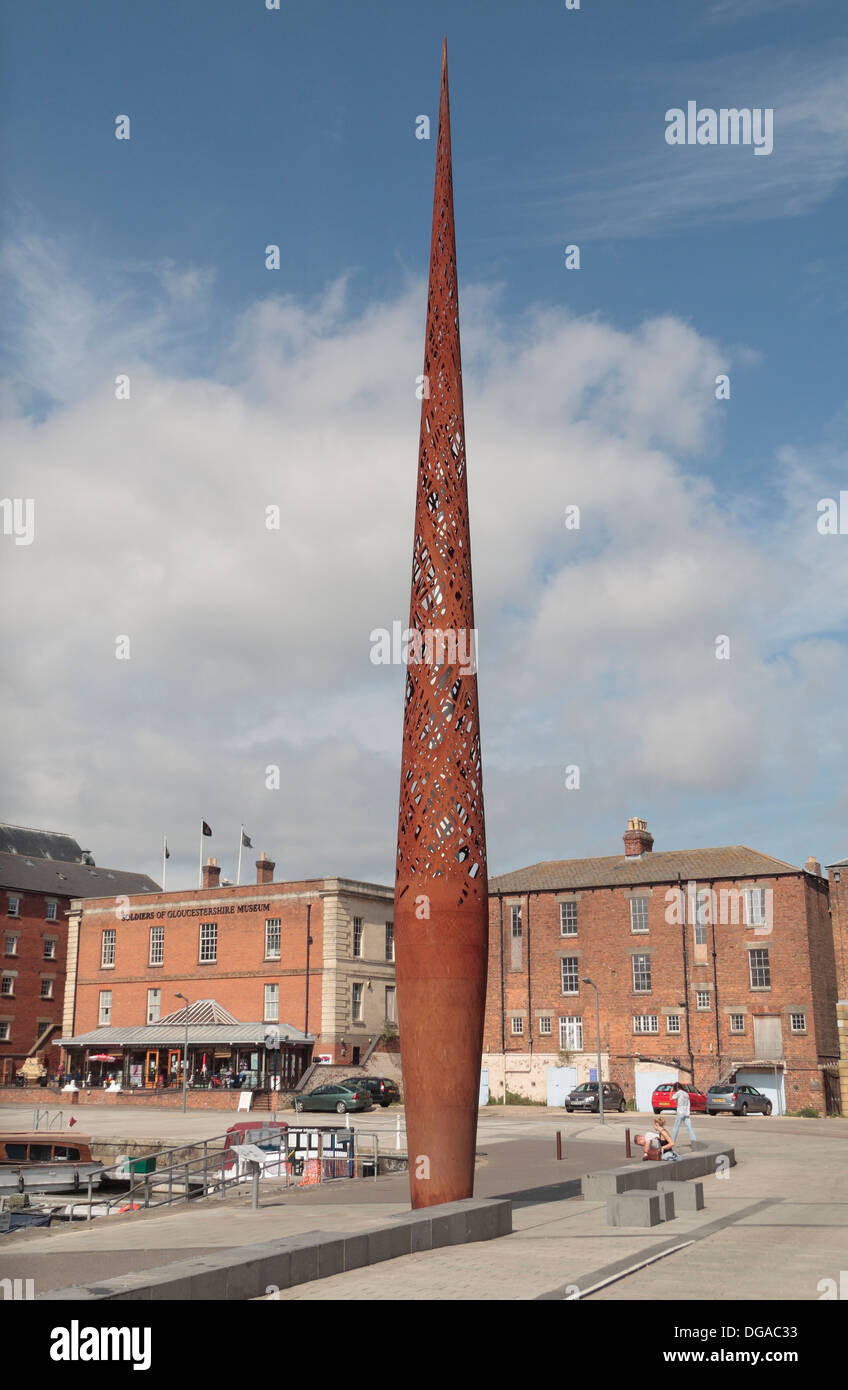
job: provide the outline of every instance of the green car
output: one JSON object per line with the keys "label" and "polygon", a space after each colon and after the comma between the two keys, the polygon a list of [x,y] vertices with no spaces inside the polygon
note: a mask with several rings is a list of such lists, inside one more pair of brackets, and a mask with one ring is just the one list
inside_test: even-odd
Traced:
{"label": "green car", "polygon": [[294,1108],[296,1112],[309,1111],[334,1111],[340,1114],[350,1111],[358,1111],[372,1108],[371,1096],[367,1089],[340,1083],[332,1083],[321,1086],[302,1096],[294,1097]]}

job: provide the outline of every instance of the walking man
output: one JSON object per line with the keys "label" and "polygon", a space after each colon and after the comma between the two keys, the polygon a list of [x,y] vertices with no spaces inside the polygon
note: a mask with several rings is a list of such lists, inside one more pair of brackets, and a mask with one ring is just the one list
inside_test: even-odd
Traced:
{"label": "walking man", "polygon": [[672,1091],[675,1101],[676,1115],[672,1131],[672,1145],[676,1141],[681,1125],[685,1123],[692,1145],[696,1144],[696,1139],[690,1118],[691,1110],[689,1092],[685,1087],[681,1086],[679,1082],[675,1082]]}

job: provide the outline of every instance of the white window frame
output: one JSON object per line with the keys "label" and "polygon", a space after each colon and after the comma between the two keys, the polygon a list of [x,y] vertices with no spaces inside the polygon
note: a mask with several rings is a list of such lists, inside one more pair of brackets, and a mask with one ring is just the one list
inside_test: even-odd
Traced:
{"label": "white window frame", "polygon": [[396,986],[385,986],[385,1018],[387,1022],[397,1024],[397,1009]]}
{"label": "white window frame", "polygon": [[[735,1034],[741,1034],[745,1032],[745,1013],[731,1013],[729,1016],[730,1023],[729,1028],[730,1033]],[[737,1020],[741,1020],[741,1025],[737,1027]]]}
{"label": "white window frame", "polygon": [[46,979],[42,978],[41,983],[41,988],[40,999],[49,1000],[54,998],[53,990],[54,984],[53,979]]}
{"label": "white window frame", "polygon": [[5,1020],[0,1022],[0,1041],[5,1042],[11,1040],[11,1023]]}
{"label": "white window frame", "polygon": [[560,937],[573,937],[578,935],[578,905],[576,901],[568,901],[559,903],[560,919]]}
{"label": "white window frame", "polygon": [[[790,1025],[791,1033],[796,1035],[805,1034],[807,1031],[806,1012],[794,1012],[790,1014]],[[800,1020],[800,1026],[796,1026],[796,1020]]]}
{"label": "white window frame", "polygon": [[[633,992],[640,994],[652,994],[652,975],[650,954],[636,953],[631,957],[632,969]],[[647,986],[640,986],[637,982],[637,978],[647,978]],[[637,962],[644,962],[637,969]]]}
{"label": "white window frame", "polygon": [[[749,969],[750,989],[759,991],[771,989],[771,962],[768,948],[753,948],[748,952],[749,958]],[[768,983],[755,983],[755,971],[763,973],[767,976]],[[765,957],[764,962],[759,962],[755,967],[754,962],[754,956]]]}
{"label": "white window frame", "polygon": [[364,982],[351,982],[351,1018],[353,1023],[359,1023],[363,1022],[363,1006]]}
{"label": "white window frame", "polygon": [[743,890],[745,909],[745,924],[749,926],[760,926],[767,925],[766,906],[766,895],[767,889],[750,887]]}
{"label": "white window frame", "polygon": [[[165,931],[164,925],[154,925],[149,930],[148,955],[148,964],[152,966],[164,965],[164,953]],[[158,948],[158,959],[155,958],[154,945],[154,941]]]}
{"label": "white window frame", "polygon": [[711,995],[709,990],[696,990],[695,994],[696,1000],[696,1011],[709,1011],[711,1004]]}
{"label": "white window frame", "polygon": [[98,1027],[111,1026],[112,1004],[112,990],[102,990],[99,992],[98,1009]]}
{"label": "white window frame", "polygon": [[559,1031],[559,1045],[561,1051],[583,1052],[583,1021],[582,1016],[560,1016],[558,1021]]}
{"label": "white window frame", "polygon": [[269,982],[264,984],[264,1012],[263,1021],[268,1022],[279,1022],[279,984],[276,982]]}
{"label": "white window frame", "polygon": [[522,1017],[512,1017],[510,1021],[511,1027],[511,1036],[524,1036],[524,1021]]}
{"label": "white window frame", "polygon": [[7,916],[16,919],[20,919],[21,915],[21,904],[22,900],[20,896],[16,895],[12,895],[8,897],[7,908]]}
{"label": "white window frame", "polygon": [[56,960],[57,938],[48,937],[43,940],[43,954],[42,958],[45,960]]}
{"label": "white window frame", "polygon": [[11,998],[15,998],[15,984],[16,974],[5,972],[0,975],[0,997]]}
{"label": "white window frame", "polygon": [[675,1035],[680,1035],[681,1031],[681,1014],[671,1014],[666,1016],[667,1033]]}
{"label": "white window frame", "polygon": [[218,925],[217,921],[199,923],[198,959],[200,963],[217,963]]}
{"label": "white window frame", "polygon": [[387,920],[385,923],[385,960],[391,963],[395,961],[394,920]]}
{"label": "white window frame", "polygon": [[657,1034],[659,1030],[658,1025],[658,1015],[635,1015],[633,1018],[633,1030],[634,1034],[647,1035]]}
{"label": "white window frame", "polygon": [[631,897],[630,901],[630,926],[631,934],[645,934],[649,932],[649,899],[645,897]]}
{"label": "white window frame", "polygon": [[147,989],[147,1004],[146,1021],[147,1025],[158,1023],[161,1017],[161,988],[156,987],[152,987]]}
{"label": "white window frame", "polygon": [[281,919],[277,918],[265,919],[265,960],[281,960]]}
{"label": "white window frame", "polygon": [[7,933],[5,938],[4,953],[11,957],[17,957],[19,953],[18,950],[18,944],[20,937],[11,933]]}
{"label": "white window frame", "polygon": [[695,919],[693,925],[693,945],[698,946],[706,946],[708,941],[707,935],[708,915],[707,907],[711,907],[711,893],[709,889],[699,889],[695,897]]}
{"label": "white window frame", "polygon": [[[571,996],[579,994],[580,970],[580,964],[579,957],[562,957],[560,961],[561,971],[561,994]],[[566,987],[567,977],[569,982],[573,982],[573,987]]]}
{"label": "white window frame", "polygon": [[364,919],[360,917],[353,917],[353,924],[352,953],[354,958],[361,959],[363,955]]}
{"label": "white window frame", "polygon": [[48,900],[46,903],[46,920],[49,922],[58,922],[58,903],[53,900]]}
{"label": "white window frame", "polygon": [[552,1023],[553,1021],[552,1016],[544,1016],[539,1018],[539,1032],[540,1036],[552,1036],[553,1032]]}
{"label": "white window frame", "polygon": [[114,968],[116,953],[116,929],[104,929],[101,934],[101,969]]}

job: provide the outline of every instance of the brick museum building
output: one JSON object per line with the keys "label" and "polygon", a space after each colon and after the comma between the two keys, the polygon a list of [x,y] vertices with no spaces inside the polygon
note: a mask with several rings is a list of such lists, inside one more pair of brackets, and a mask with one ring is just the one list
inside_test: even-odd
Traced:
{"label": "brick museum building", "polygon": [[191,1087],[210,1087],[240,1079],[242,1087],[260,1090],[292,1089],[313,1061],[353,1067],[396,1019],[392,889],[338,877],[277,883],[274,862],[262,856],[256,863],[255,884],[221,885],[219,865],[210,860],[203,868],[201,889],[74,902],[70,923],[62,1040],[68,1069],[95,1086],[111,1075],[126,1089],[162,1088],[181,1083],[181,1057],[188,1023],[188,1074]]}
{"label": "brick museum building", "polygon": [[848,1114],[848,857],[828,867],[837,982],[837,1021],[839,1040],[839,1075],[844,1114]]}
{"label": "brick museum building", "polygon": [[[617,1082],[641,1110],[649,1110],[653,1086],[672,1077],[705,1088],[730,1079],[768,1093],[778,1114],[812,1105],[822,1112],[839,1108],[836,964],[827,879],[812,857],[802,869],[743,846],[655,852],[645,821],[632,818],[625,833],[623,853],[596,858],[543,862],[490,880],[490,939],[483,1082],[497,1099],[508,1090],[557,1105],[573,1085],[597,1078],[596,985],[600,1009],[600,1047],[603,1078]],[[848,893],[842,895],[842,997],[848,999]]]}
{"label": "brick museum building", "polygon": [[60,1025],[64,989],[70,901],[110,893],[131,893],[143,897],[159,888],[147,875],[101,868],[71,835],[0,823],[0,913],[2,920],[0,943],[0,1086],[11,1084],[22,1067],[55,1073],[61,1059],[56,1040]]}

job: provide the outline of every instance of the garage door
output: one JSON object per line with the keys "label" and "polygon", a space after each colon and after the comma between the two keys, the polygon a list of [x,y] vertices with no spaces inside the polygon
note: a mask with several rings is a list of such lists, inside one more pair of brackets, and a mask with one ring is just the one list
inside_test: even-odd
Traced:
{"label": "garage door", "polygon": [[672,1066],[659,1070],[647,1070],[637,1071],[635,1075],[636,1103],[637,1110],[641,1112],[652,1112],[651,1098],[654,1090],[660,1083],[678,1079],[678,1069]]}
{"label": "garage door", "polygon": [[577,1067],[558,1067],[550,1066],[546,1069],[547,1107],[563,1107],[568,1093],[577,1086]]}
{"label": "garage door", "polygon": [[775,1078],[775,1071],[761,1071],[749,1069],[744,1070],[740,1069],[736,1074],[736,1082],[740,1085],[749,1085],[768,1097],[773,1107],[773,1114],[786,1114],[786,1109],[784,1086],[784,1080],[782,1072],[778,1072]]}

